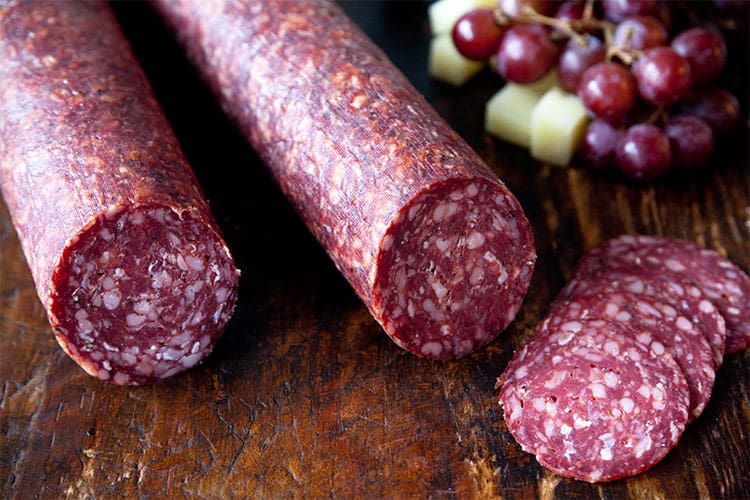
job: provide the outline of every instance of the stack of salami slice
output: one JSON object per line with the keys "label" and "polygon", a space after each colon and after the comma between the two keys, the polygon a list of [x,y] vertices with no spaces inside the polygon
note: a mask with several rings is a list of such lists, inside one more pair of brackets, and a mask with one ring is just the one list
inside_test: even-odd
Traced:
{"label": "stack of salami slice", "polygon": [[593,482],[608,481],[637,474],[654,465],[675,446],[686,425],[699,416],[710,398],[715,376],[725,354],[735,353],[750,344],[750,277],[734,263],[713,251],[685,241],[660,237],[624,235],[591,250],[582,259],[573,278],[554,301],[532,340],[516,352],[498,382],[507,427],[525,451],[533,453],[542,465],[563,476]]}

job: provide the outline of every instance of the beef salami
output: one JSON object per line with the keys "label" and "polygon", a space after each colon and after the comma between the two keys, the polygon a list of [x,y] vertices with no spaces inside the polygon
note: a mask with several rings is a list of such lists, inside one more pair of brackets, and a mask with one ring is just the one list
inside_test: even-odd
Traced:
{"label": "beef salami", "polygon": [[698,327],[671,305],[652,296],[625,292],[613,292],[579,296],[560,303],[546,315],[546,319],[540,324],[538,336],[553,332],[563,324],[591,318],[606,319],[630,326],[634,331],[636,340],[650,348],[652,354],[657,356],[665,352],[669,353],[675,360],[685,376],[688,386],[690,404],[689,409],[689,420],[692,421],[700,415],[710,399],[715,377],[711,348]]}
{"label": "beef salami", "polygon": [[0,4],[0,186],[39,293],[60,346],[90,375],[118,384],[141,384],[163,379],[190,368],[208,355],[231,317],[236,298],[238,273],[202,192],[129,47],[105,1],[26,2],[13,0]]}
{"label": "beef salami", "polygon": [[445,123],[387,58],[332,1],[316,0],[216,0],[156,0],[157,7],[175,31],[230,115],[234,118],[306,224],[380,324],[397,344],[417,355],[444,360],[460,357],[488,343],[514,319],[527,290],[536,257],[532,233],[519,202],[470,147]]}
{"label": "beef salami", "polygon": [[656,271],[645,272],[638,266],[606,267],[577,275],[561,290],[555,302],[563,301],[583,295],[601,293],[606,295],[618,292],[627,292],[652,296],[672,305],[700,328],[711,348],[714,365],[717,370],[722,363],[727,332],[724,319],[715,306],[699,288],[673,274]]}
{"label": "beef salami", "polygon": [[750,342],[750,277],[737,265],[713,250],[707,249],[685,240],[646,235],[624,235],[610,240],[588,252],[579,262],[577,274],[585,274],[603,267],[615,267],[636,265],[647,270],[673,274],[700,288],[715,305],[726,321],[727,335],[725,353],[731,354],[745,348]]}
{"label": "beef salami", "polygon": [[546,335],[535,338],[531,346],[520,351],[510,362],[500,388],[500,400],[508,429],[525,451],[533,453],[540,464],[561,475],[591,482],[608,481],[636,474],[653,466],[675,446],[685,427],[688,417],[689,395],[683,373],[669,354],[654,356],[648,347],[636,340],[636,333],[629,327],[615,321],[590,318],[551,326]]}

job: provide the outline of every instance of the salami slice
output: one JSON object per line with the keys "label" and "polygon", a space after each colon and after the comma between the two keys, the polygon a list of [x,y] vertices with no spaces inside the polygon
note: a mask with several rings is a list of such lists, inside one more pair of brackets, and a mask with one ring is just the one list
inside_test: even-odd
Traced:
{"label": "salami slice", "polygon": [[384,55],[333,2],[318,0],[217,0],[156,0],[157,7],[172,26],[228,112],[234,118],[306,224],[380,324],[398,345],[417,355],[444,360],[461,357],[488,343],[514,319],[529,285],[536,256],[532,232],[518,201],[470,147],[446,124]]}
{"label": "salami slice", "polygon": [[715,370],[723,363],[724,346],[726,341],[726,329],[724,319],[713,304],[697,287],[675,275],[656,271],[644,272],[639,266],[623,266],[621,267],[608,267],[577,275],[563,288],[554,303],[589,294],[611,294],[617,292],[628,292],[653,296],[673,306],[701,329],[711,349]]}
{"label": "salami slice", "polygon": [[731,354],[745,348],[750,342],[750,277],[737,265],[715,251],[684,240],[654,236],[634,235],[624,235],[613,239],[591,250],[579,263],[578,274],[584,274],[602,267],[637,265],[644,269],[667,273],[672,273],[700,288],[715,305],[726,321],[727,335],[725,353]]}
{"label": "salami slice", "polygon": [[55,2],[10,2],[0,5],[0,186],[33,276],[38,294],[61,346],[89,375],[118,384],[140,384],[165,379],[193,366],[209,354],[229,320],[235,305],[238,273],[202,193],[128,45],[105,1]]}
{"label": "salami slice", "polygon": [[522,361],[512,359],[508,366],[509,374],[501,386],[500,398],[508,428],[524,450],[535,455],[540,464],[561,475],[591,482],[608,481],[637,474],[656,464],[675,446],[685,427],[688,416],[689,397],[686,382],[681,370],[669,355],[653,356],[647,347],[637,341],[631,328],[613,321],[586,319],[563,323],[525,354]]}
{"label": "salami slice", "polygon": [[540,335],[556,330],[564,323],[591,318],[602,318],[632,327],[637,341],[650,348],[651,353],[657,355],[666,351],[673,357],[685,376],[689,391],[689,422],[700,416],[710,398],[715,378],[715,372],[711,349],[699,328],[672,306],[652,296],[624,292],[610,293],[579,296],[559,303],[539,326]]}

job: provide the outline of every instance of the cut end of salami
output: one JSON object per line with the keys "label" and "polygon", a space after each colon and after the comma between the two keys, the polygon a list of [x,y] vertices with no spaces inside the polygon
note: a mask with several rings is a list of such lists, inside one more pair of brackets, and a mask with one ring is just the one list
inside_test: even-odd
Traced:
{"label": "cut end of salami", "polygon": [[213,226],[191,211],[178,212],[169,207],[149,204],[117,207],[96,218],[68,242],[53,275],[48,302],[49,315],[58,341],[65,351],[90,375],[119,385],[134,385],[156,382],[193,367],[210,353],[232,314],[236,300],[239,274],[222,239]]}
{"label": "cut end of salami", "polygon": [[499,182],[480,177],[448,180],[428,187],[401,210],[382,241],[374,281],[374,315],[397,344],[416,355],[439,360],[455,359],[475,351],[491,341],[513,321],[522,303],[530,282],[536,257],[532,232],[518,202]]}

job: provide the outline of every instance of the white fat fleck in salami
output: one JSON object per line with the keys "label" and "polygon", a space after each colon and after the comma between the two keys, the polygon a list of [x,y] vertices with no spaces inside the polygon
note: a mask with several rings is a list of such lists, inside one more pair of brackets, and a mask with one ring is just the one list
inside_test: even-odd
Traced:
{"label": "white fat fleck in salami", "polygon": [[573,298],[593,294],[610,294],[618,292],[625,292],[652,296],[669,305],[700,329],[711,349],[714,368],[718,369],[722,362],[727,333],[724,318],[715,307],[697,287],[677,276],[654,271],[644,271],[639,266],[605,267],[575,276],[561,291],[550,309],[554,309],[557,303]]}
{"label": "white fat fleck in salami", "polygon": [[690,396],[689,421],[693,420],[699,416],[710,399],[715,377],[711,348],[700,330],[674,307],[652,296],[627,292],[613,292],[578,296],[558,303],[547,314],[545,319],[538,328],[538,335],[545,335],[545,332],[553,331],[570,322],[596,318],[606,319],[630,326],[633,330],[635,340],[649,348],[651,353],[656,356],[663,356],[666,352],[673,357],[685,376]]}
{"label": "white fat fleck in salami", "polygon": [[561,475],[591,482],[608,481],[637,474],[653,466],[675,446],[685,427],[688,417],[689,396],[686,382],[681,370],[669,355],[652,356],[648,347],[636,342],[634,331],[628,326],[610,320],[584,319],[571,342],[558,343],[560,339],[569,339],[565,323],[532,340],[512,358],[500,382],[500,399],[508,429],[526,452],[533,453],[542,465]]}
{"label": "white fat fleck in salami", "polygon": [[684,240],[664,237],[636,235],[624,235],[610,240],[590,250],[578,263],[577,274],[586,274],[604,267],[640,266],[645,272],[659,272],[672,274],[700,289],[725,318],[727,333],[725,350],[726,354],[731,354],[745,348],[750,342],[750,276],[737,265],[717,252]]}
{"label": "white fat fleck in salami", "polygon": [[[137,384],[169,377],[193,366],[212,350],[222,326],[229,320],[234,296],[229,290],[236,282],[236,275],[230,259],[218,235],[206,234],[205,227],[185,213],[181,217],[164,207],[148,206],[132,206],[97,220],[68,247],[53,279],[57,285],[50,291],[50,316],[61,344],[72,346],[73,355],[93,376],[119,384]],[[66,258],[75,261],[81,258],[97,265],[67,266]],[[210,323],[210,337],[201,333],[206,329],[204,318]],[[165,289],[165,283],[181,283],[179,288]],[[221,283],[219,287],[208,287],[205,283]],[[111,235],[109,240],[100,237],[102,233]],[[73,289],[77,299],[71,300]],[[99,258],[106,253],[108,259]]]}

